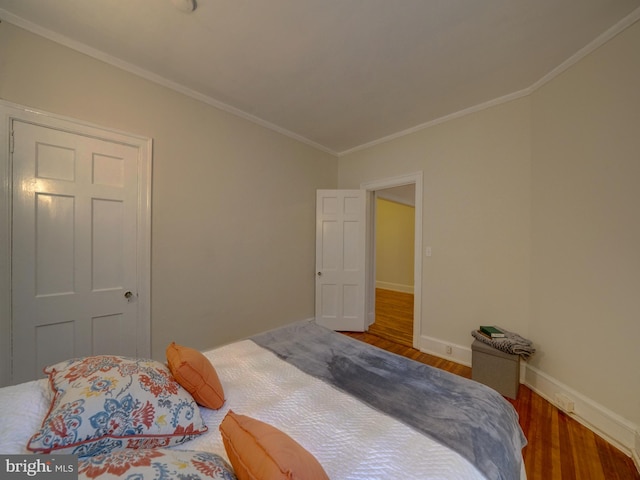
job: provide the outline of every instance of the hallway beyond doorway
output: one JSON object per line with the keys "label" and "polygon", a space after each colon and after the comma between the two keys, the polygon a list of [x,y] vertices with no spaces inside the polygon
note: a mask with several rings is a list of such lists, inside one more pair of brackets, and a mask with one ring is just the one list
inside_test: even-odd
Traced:
{"label": "hallway beyond doorway", "polygon": [[388,339],[400,344],[411,347],[413,344],[413,330],[414,294],[401,292],[378,288],[376,288],[375,317],[375,321],[368,329],[369,333]]}

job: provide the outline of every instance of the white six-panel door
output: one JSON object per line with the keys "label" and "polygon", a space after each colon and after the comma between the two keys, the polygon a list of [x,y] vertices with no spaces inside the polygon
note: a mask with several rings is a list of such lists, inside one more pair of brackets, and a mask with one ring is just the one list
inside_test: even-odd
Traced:
{"label": "white six-panel door", "polygon": [[366,190],[318,190],[316,208],[316,278],[315,315],[317,323],[335,330],[352,331],[362,331],[366,330],[365,317],[366,204]]}
{"label": "white six-panel door", "polygon": [[68,358],[96,354],[136,355],[139,333],[137,301],[137,256],[138,148],[120,143],[13,119],[12,193],[12,384],[41,377],[42,367]]}

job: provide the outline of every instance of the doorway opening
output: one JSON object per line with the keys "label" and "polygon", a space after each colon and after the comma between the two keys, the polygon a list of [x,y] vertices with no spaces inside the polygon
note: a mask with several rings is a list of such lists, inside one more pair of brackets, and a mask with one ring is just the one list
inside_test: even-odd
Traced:
{"label": "doorway opening", "polygon": [[[368,246],[366,296],[367,320],[369,331],[403,344],[419,348],[421,332],[422,223],[422,172],[411,174],[361,184],[361,188],[367,191],[370,196],[371,208],[367,231],[367,240]],[[413,229],[413,239],[399,238],[384,239],[378,235],[386,228],[400,228],[407,230],[411,222]],[[396,216],[407,216],[408,212],[413,212],[413,223],[406,219],[395,218],[389,226],[378,222],[389,222],[382,213],[391,213],[393,219],[394,211]],[[407,262],[413,262],[413,283],[407,272]],[[394,272],[382,272],[384,277],[379,278],[379,270],[389,268]],[[388,245],[387,239],[391,242],[399,241],[395,246]],[[384,251],[389,248],[403,251]],[[403,266],[392,264],[401,261]]]}
{"label": "doorway opening", "polygon": [[375,322],[369,326],[369,332],[409,347],[413,346],[414,262],[415,213],[415,183],[375,191],[375,226]]}

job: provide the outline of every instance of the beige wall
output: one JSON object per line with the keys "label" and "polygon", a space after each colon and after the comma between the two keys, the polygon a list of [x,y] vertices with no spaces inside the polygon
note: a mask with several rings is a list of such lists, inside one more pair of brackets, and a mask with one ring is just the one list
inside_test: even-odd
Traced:
{"label": "beige wall", "polygon": [[152,356],[162,360],[166,345],[173,340],[202,349],[225,343],[274,326],[310,317],[314,315],[315,193],[316,188],[336,188],[337,159],[288,138],[64,47],[3,22],[0,26],[0,98],[38,109],[153,138],[152,287]]}
{"label": "beige wall", "polygon": [[533,128],[532,133],[532,304],[530,332],[541,350],[532,363],[542,370],[635,423],[640,424],[640,89],[640,22],[631,27],[535,93],[532,99]]}
{"label": "beige wall", "polygon": [[414,284],[414,271],[415,207],[401,204],[396,202],[378,198],[376,204],[376,282],[378,287],[412,293]]}
{"label": "beige wall", "polygon": [[339,187],[354,188],[365,182],[422,170],[424,174],[423,243],[432,247],[433,257],[423,259],[422,334],[459,345],[471,344],[470,331],[481,323],[496,323],[532,339],[539,350],[529,363],[545,377],[598,404],[607,416],[631,429],[640,424],[640,213],[640,23],[637,23],[531,95],[342,157],[339,166]]}
{"label": "beige wall", "polygon": [[432,246],[432,257],[423,257],[421,334],[461,345],[471,345],[471,330],[481,324],[496,323],[527,334],[529,308],[530,202],[530,113],[529,100],[525,98],[424,130],[369,149],[353,153],[340,159],[339,170],[339,188],[357,188],[361,183],[420,171],[424,173],[423,198],[423,246]]}

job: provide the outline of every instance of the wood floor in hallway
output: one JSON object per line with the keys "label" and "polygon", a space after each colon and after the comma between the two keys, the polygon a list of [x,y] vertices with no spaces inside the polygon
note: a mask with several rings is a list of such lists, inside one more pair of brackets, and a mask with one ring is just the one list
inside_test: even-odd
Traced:
{"label": "wood floor in hallway", "polygon": [[378,336],[392,340],[402,345],[413,346],[413,319],[414,295],[410,293],[406,293],[377,288],[376,291],[376,310],[375,321],[369,328],[369,332]]}

